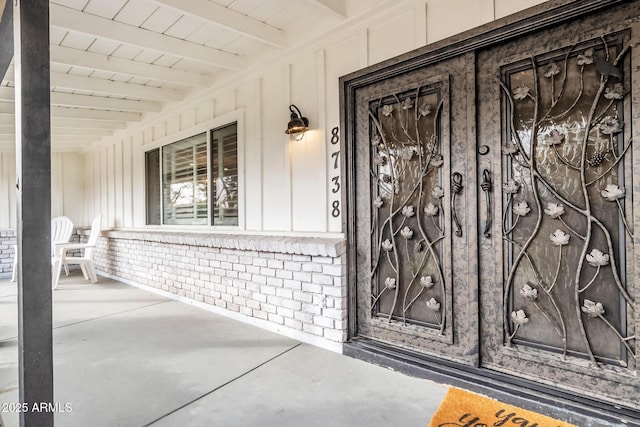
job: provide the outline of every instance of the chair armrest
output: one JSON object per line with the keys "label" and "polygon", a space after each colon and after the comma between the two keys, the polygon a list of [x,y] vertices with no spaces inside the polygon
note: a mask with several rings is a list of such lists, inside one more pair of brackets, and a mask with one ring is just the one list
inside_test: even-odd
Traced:
{"label": "chair armrest", "polygon": [[84,243],[55,243],[55,252],[54,257],[59,257],[63,259],[65,258],[66,254],[69,250],[85,249],[94,247],[96,246]]}
{"label": "chair armrest", "polygon": [[56,248],[67,250],[81,249],[93,247],[96,245],[91,245],[84,243],[59,243],[55,244]]}

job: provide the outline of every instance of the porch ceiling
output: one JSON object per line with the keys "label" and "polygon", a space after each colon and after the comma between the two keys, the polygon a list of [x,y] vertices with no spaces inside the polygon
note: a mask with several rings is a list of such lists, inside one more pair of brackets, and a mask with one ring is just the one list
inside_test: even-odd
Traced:
{"label": "porch ceiling", "polygon": [[[343,26],[360,15],[390,2],[375,0],[50,0],[52,146],[54,150],[82,150],[170,107],[237,74],[292,50],[321,35]],[[12,145],[14,141],[14,68],[10,65],[0,87],[0,145]]]}

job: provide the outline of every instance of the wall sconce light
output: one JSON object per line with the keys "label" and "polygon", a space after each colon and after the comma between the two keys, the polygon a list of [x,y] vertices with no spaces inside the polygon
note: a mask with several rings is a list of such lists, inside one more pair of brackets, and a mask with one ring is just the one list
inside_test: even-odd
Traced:
{"label": "wall sconce light", "polygon": [[289,135],[291,140],[300,141],[304,137],[304,133],[308,130],[309,122],[307,118],[303,117],[298,107],[292,104],[289,107],[291,114],[285,134]]}

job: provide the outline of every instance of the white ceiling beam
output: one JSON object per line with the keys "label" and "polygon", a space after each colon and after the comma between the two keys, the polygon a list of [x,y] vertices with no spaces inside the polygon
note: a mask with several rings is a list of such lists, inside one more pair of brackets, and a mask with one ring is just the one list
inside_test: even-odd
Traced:
{"label": "white ceiling beam", "polygon": [[63,153],[67,152],[71,153],[75,153],[88,151],[91,147],[93,142],[99,142],[99,139],[94,141],[90,141],[76,142],[70,143],[65,140],[63,141],[57,141],[54,139],[52,139],[52,146],[51,151],[57,153]]}
{"label": "white ceiling beam", "polygon": [[127,100],[123,99],[62,93],[51,92],[51,105],[71,107],[80,107],[119,111],[148,112],[160,112],[162,108],[160,104],[156,102]]}
{"label": "white ceiling beam", "polygon": [[[62,128],[94,129],[105,129],[114,130],[126,128],[127,123],[123,121],[90,120],[83,120],[71,118],[51,117],[51,127]],[[4,115],[0,115],[0,126],[13,126],[15,123],[15,116],[12,114],[6,114]]]}
{"label": "white ceiling beam", "polygon": [[60,128],[52,127],[51,131],[52,137],[61,136],[76,136],[93,137],[97,137],[110,136],[114,134],[114,130],[102,129],[91,129],[69,128]]}
{"label": "white ceiling beam", "polygon": [[[114,111],[80,108],[71,108],[65,107],[51,106],[51,117],[67,118],[81,121],[88,120],[95,120],[123,122],[135,121],[138,122],[142,120],[142,114],[135,112]],[[12,102],[0,102],[0,116],[5,116],[7,115],[14,116],[14,103]]]}
{"label": "white ceiling beam", "polygon": [[184,93],[171,89],[164,89],[147,86],[81,76],[52,72],[50,78],[51,86],[80,90],[90,91],[106,95],[114,95],[162,101],[180,101],[184,99]]}
{"label": "white ceiling beam", "polygon": [[[84,151],[90,148],[94,143],[98,143],[101,139],[100,137],[65,136],[64,136],[52,136],[51,141],[51,151],[54,152],[76,152],[75,153]],[[0,135],[0,149],[3,151],[11,151],[15,150],[15,136],[11,135]]]}
{"label": "white ceiling beam", "polygon": [[212,83],[211,77],[202,74],[175,69],[134,61],[124,59],[62,46],[57,46],[51,45],[50,50],[51,62],[94,70],[104,71],[144,78],[186,86],[201,87],[209,87]]}
{"label": "white ceiling beam", "polygon": [[84,34],[146,49],[150,49],[163,54],[169,54],[174,56],[233,70],[238,70],[244,67],[244,61],[237,55],[182,40],[137,27],[58,5],[50,2],[50,21],[52,26]]}
{"label": "white ceiling beam", "polygon": [[[52,143],[82,143],[85,147],[88,143],[93,142],[100,140],[100,137],[92,136],[52,136]],[[15,135],[9,134],[0,134],[0,142],[15,142]]]}
{"label": "white ceiling beam", "polygon": [[[58,87],[76,90],[81,90],[95,92],[104,95],[112,95],[163,101],[180,101],[184,99],[184,92],[171,89],[164,89],[141,85],[76,75],[54,72],[50,72],[50,83],[51,87]],[[4,79],[15,83],[13,66],[10,66]]]}
{"label": "white ceiling beam", "polygon": [[228,8],[207,0],[150,0],[160,6],[166,6],[179,12],[209,23],[216,25],[267,44],[277,47],[287,47],[288,44],[286,32]]}
{"label": "white ceiling beam", "polygon": [[344,0],[308,0],[314,4],[320,6],[329,11],[333,13],[339,17],[343,19],[347,17],[346,9],[346,5]]}
{"label": "white ceiling beam", "polygon": [[[76,153],[89,150],[93,144],[100,142],[102,138],[98,137],[65,136],[64,136],[51,137],[51,152],[56,153]],[[9,135],[0,135],[0,150],[12,152],[16,147],[16,142],[14,137]]]}
{"label": "white ceiling beam", "polygon": [[[108,136],[113,135],[113,130],[105,129],[90,129],[68,128],[56,128],[52,127],[51,132],[52,137],[55,136],[76,136],[97,137]],[[0,125],[0,135],[15,135],[15,127],[12,125]]]}
{"label": "white ceiling beam", "polygon": [[54,117],[67,118],[79,120],[93,120],[116,121],[123,121],[127,122],[132,121],[138,122],[142,120],[142,114],[138,112],[114,111],[80,108],[74,108],[55,106],[51,106],[51,116]]}
{"label": "white ceiling beam", "polygon": [[[105,110],[124,111],[147,112],[157,112],[161,111],[161,104],[156,102],[127,100],[125,99],[112,98],[74,94],[56,92],[52,92],[50,99],[51,105],[71,107],[92,108]],[[0,87],[0,100],[9,101],[14,101],[14,87]]]}
{"label": "white ceiling beam", "polygon": [[53,117],[51,119],[51,126],[57,128],[66,128],[89,129],[105,129],[112,130],[125,129],[128,123],[121,121],[90,120],[81,120],[69,118]]}

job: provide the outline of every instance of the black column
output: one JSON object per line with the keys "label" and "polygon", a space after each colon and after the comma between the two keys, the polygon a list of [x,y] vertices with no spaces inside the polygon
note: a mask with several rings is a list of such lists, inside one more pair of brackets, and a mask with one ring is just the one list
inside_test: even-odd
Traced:
{"label": "black column", "polygon": [[19,373],[20,401],[29,410],[20,414],[20,425],[30,427],[53,427],[53,412],[32,410],[35,405],[53,402],[52,313],[51,265],[50,242],[51,190],[50,74],[49,57],[49,0],[14,0],[14,50],[17,184],[18,188],[17,207],[17,226],[19,269],[18,279],[19,331]]}

